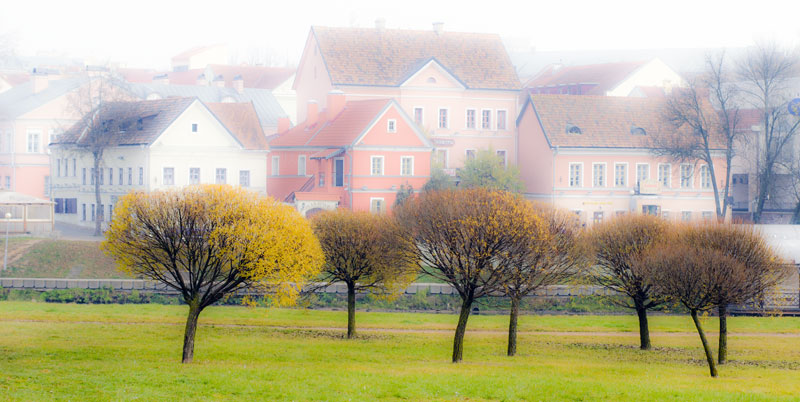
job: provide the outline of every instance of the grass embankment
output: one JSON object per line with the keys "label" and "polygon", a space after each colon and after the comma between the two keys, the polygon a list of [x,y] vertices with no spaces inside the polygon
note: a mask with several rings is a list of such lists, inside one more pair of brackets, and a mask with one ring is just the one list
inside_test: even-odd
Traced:
{"label": "grass embankment", "polygon": [[[359,312],[357,319],[362,336],[353,341],[342,340],[345,312],[229,307],[212,307],[201,315],[193,364],[184,367],[179,361],[186,306],[140,305],[58,305],[38,303],[0,302],[0,395],[9,400],[235,400],[522,400],[795,400],[800,393],[800,337],[800,318],[731,317],[730,363],[721,368],[721,378],[709,379],[699,342],[688,316],[656,316],[652,318],[654,351],[638,351],[634,316],[525,316],[520,319],[519,357],[505,357],[505,316],[477,316],[470,319],[465,348],[465,362],[455,365],[449,362],[455,315]],[[791,336],[765,336],[763,332],[796,334]],[[710,330],[717,322],[708,318],[705,323]],[[370,331],[366,328],[386,328],[392,330]],[[533,331],[559,331],[554,334]],[[287,329],[276,326],[305,327]]]}
{"label": "grass embankment", "polygon": [[100,242],[62,240],[22,237],[9,239],[8,268],[5,272],[0,270],[1,277],[56,278],[95,278],[100,279],[123,278],[127,277],[124,273],[117,270],[117,266],[113,259],[103,253],[100,249]]}

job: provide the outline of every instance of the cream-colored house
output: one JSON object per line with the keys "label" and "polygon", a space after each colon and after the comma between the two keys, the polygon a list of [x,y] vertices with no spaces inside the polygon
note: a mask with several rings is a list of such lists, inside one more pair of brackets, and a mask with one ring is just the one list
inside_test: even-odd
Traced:
{"label": "cream-colored house", "polygon": [[[147,192],[203,183],[213,183],[238,185],[266,195],[266,164],[267,142],[251,103],[205,104],[195,98],[170,98],[157,100],[110,103],[101,113],[103,123],[107,122],[109,141],[103,155],[98,174],[94,174],[93,159],[87,147],[86,130],[79,122],[51,145],[52,185],[52,198],[55,203],[56,221],[93,227],[101,209],[106,221],[113,216],[113,208],[118,198],[134,190]],[[101,188],[101,203],[96,205],[94,180],[99,180]]]}

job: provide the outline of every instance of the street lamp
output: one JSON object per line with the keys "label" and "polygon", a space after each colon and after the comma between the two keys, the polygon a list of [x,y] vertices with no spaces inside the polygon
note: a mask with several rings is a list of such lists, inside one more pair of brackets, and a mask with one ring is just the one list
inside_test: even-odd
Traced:
{"label": "street lamp", "polygon": [[4,260],[3,270],[4,272],[7,268],[7,261],[8,245],[9,229],[10,223],[10,219],[13,215],[9,212],[6,212],[5,216],[6,220],[6,238],[5,245]]}

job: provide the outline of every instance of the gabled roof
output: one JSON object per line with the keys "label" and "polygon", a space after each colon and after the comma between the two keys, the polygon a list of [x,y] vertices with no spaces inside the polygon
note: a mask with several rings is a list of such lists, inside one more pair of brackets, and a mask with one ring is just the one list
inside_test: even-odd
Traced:
{"label": "gabled roof", "polygon": [[[534,110],[548,142],[552,146],[579,148],[583,147],[596,148],[651,148],[652,135],[692,135],[685,129],[675,130],[662,120],[665,107],[665,98],[651,98],[591,96],[557,95],[530,95],[522,110],[526,112],[528,103],[532,103]],[[633,134],[636,128],[644,129],[645,135]],[[578,128],[581,134],[568,132],[570,128]],[[722,149],[722,144],[716,144],[715,148]]]}
{"label": "gabled roof", "polygon": [[581,84],[586,85],[596,85],[586,94],[591,95],[603,95],[616,87],[636,70],[648,63],[648,61],[641,61],[637,62],[626,62],[560,67],[553,65],[545,67],[541,72],[532,78],[525,84],[525,88],[534,88]]}
{"label": "gabled roof", "polygon": [[[116,122],[129,121],[134,123],[124,131],[115,129],[106,133],[111,137],[107,143],[110,146],[141,145],[149,145],[159,137],[172,123],[179,116],[194,102],[197,98],[170,98],[168,99],[152,100],[129,102],[115,102],[104,105],[99,114],[99,118],[105,121],[112,121]],[[86,145],[87,141],[85,126],[83,122],[79,121],[59,137],[53,144],[67,144]],[[141,120],[141,127],[137,125],[137,120]]]}
{"label": "gabled roof", "polygon": [[295,68],[288,68],[257,66],[241,65],[240,66],[230,65],[210,64],[208,67],[213,71],[215,75],[222,75],[225,81],[227,87],[231,87],[236,76],[241,76],[244,82],[244,88],[256,88],[273,90],[291,78],[295,72]]}
{"label": "gabled roof", "polygon": [[34,84],[32,80],[16,86],[0,94],[0,119],[13,119],[37,108],[49,102],[78,88],[86,82],[84,78],[77,77],[48,81],[48,87],[34,94]]}
{"label": "gabled roof", "polygon": [[254,150],[264,150],[268,149],[267,141],[255,110],[252,103],[208,103],[206,105],[239,141],[243,145],[245,149]]}
{"label": "gabled roof", "polygon": [[314,26],[310,32],[316,39],[333,85],[398,86],[433,58],[471,89],[493,89],[516,90],[520,88],[519,79],[499,35],[489,34],[405,30],[348,28],[337,28]]}
{"label": "gabled roof", "polygon": [[394,102],[389,99],[378,99],[376,100],[350,101],[346,102],[344,108],[338,115],[328,118],[324,112],[320,114],[319,121],[311,125],[304,122],[271,139],[269,143],[270,147],[322,147],[329,148],[350,146],[358,139],[379,115]]}

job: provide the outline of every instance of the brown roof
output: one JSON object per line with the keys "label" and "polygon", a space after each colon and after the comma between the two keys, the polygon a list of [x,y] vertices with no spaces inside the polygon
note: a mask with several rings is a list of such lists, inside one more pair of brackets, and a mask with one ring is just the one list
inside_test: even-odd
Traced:
{"label": "brown roof", "polygon": [[305,122],[300,124],[270,140],[270,146],[305,147],[340,147],[352,145],[355,140],[363,133],[379,114],[393,101],[386,99],[377,99],[375,100],[348,101],[340,113],[329,118],[325,116],[326,112],[320,114],[319,121],[310,126]]}
{"label": "brown roof", "polygon": [[[129,102],[116,102],[105,104],[99,114],[99,118],[110,123],[112,129],[106,134],[112,136],[108,142],[109,146],[131,145],[150,144],[181,114],[197,99],[193,98],[166,98],[166,99]],[[85,125],[80,121],[58,137],[54,144],[70,144],[87,145]],[[121,122],[129,122],[125,130],[120,130]]]}
{"label": "brown roof", "polygon": [[[663,120],[665,98],[611,97],[599,96],[549,95],[531,95],[529,99],[532,103],[546,137],[551,146],[570,147],[614,148],[651,148],[651,136],[662,134],[689,135],[687,129],[676,130]],[[581,133],[569,133],[569,128],[577,127]],[[644,129],[645,135],[634,134],[637,128]],[[722,149],[721,144],[715,147]]]}
{"label": "brown roof", "polygon": [[494,34],[463,33],[404,30],[385,30],[354,28],[335,28],[314,26],[311,31],[317,41],[333,84],[388,86],[398,86],[431,60],[435,60],[459,80],[468,88],[516,90],[520,88],[520,82],[500,37]]}
{"label": "brown roof", "polygon": [[213,70],[214,74],[223,76],[227,87],[232,87],[233,79],[237,76],[241,76],[244,82],[244,88],[250,88],[268,89],[273,90],[281,84],[287,81],[295,72],[295,68],[286,68],[243,65],[238,66],[232,65],[226,65],[212,64],[208,66]]}
{"label": "brown roof", "polygon": [[563,67],[558,68],[554,65],[548,66],[526,83],[524,87],[529,88],[549,87],[574,84],[595,85],[587,94],[590,95],[603,95],[617,86],[627,77],[640,67],[647,63],[645,60],[638,62],[626,62],[586,65]]}
{"label": "brown roof", "polygon": [[267,141],[254,107],[251,103],[207,103],[206,105],[239,141],[243,145],[245,149],[260,150],[264,150],[268,149]]}

